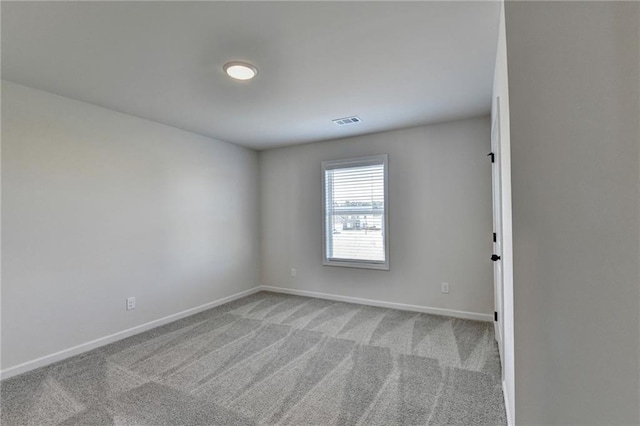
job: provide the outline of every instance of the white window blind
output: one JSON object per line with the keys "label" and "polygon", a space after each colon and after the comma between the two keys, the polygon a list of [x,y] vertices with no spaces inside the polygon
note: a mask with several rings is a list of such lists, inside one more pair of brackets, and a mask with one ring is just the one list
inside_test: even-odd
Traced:
{"label": "white window blind", "polygon": [[387,155],[323,162],[324,200],[324,265],[343,266],[379,269],[388,269],[387,188]]}

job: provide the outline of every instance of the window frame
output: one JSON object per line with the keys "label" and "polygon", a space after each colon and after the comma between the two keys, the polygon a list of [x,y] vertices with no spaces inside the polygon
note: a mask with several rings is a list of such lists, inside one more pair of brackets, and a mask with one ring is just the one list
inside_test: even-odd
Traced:
{"label": "window frame", "polygon": [[[376,270],[389,270],[389,221],[388,170],[388,154],[380,154],[371,156],[334,160],[322,161],[321,169],[322,191],[322,240],[323,266],[329,266],[369,269]],[[343,260],[328,258],[327,253],[328,249],[327,218],[328,215],[326,201],[327,193],[326,170],[349,168],[352,167],[358,167],[382,164],[383,168],[384,216],[382,223],[383,227],[384,254],[385,258],[384,262],[379,261],[367,260],[347,259]]]}

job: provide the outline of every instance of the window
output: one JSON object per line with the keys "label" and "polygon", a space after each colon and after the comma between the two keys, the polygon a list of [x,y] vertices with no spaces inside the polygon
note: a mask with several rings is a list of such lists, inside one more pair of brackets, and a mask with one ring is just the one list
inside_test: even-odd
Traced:
{"label": "window", "polygon": [[334,161],[326,161],[322,163],[323,177],[323,206],[324,210],[323,231],[324,238],[323,265],[389,270],[387,180],[387,155],[374,156]]}

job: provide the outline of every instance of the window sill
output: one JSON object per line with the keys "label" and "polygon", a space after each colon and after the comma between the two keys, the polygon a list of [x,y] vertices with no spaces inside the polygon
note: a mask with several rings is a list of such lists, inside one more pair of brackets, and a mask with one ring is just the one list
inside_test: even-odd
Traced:
{"label": "window sill", "polygon": [[383,270],[387,271],[390,269],[388,263],[377,263],[352,261],[330,260],[325,259],[323,262],[323,266],[342,267],[364,269],[379,270]]}

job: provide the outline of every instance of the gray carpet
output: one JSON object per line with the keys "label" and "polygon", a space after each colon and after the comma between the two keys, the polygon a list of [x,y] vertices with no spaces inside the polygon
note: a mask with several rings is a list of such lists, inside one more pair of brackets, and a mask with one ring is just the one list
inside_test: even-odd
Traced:
{"label": "gray carpet", "polygon": [[302,297],[261,292],[52,365],[5,381],[1,383],[1,425],[261,425],[502,425],[506,423],[500,380],[500,366],[491,323],[479,322]]}

